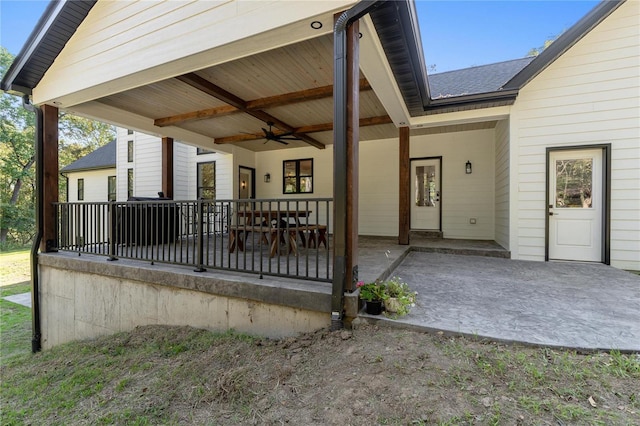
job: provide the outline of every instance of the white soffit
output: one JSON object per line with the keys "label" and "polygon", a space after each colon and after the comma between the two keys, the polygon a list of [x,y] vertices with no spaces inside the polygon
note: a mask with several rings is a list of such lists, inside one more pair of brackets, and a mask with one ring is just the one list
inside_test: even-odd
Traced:
{"label": "white soffit", "polygon": [[360,31],[363,35],[360,41],[360,69],[367,79],[385,109],[397,127],[407,126],[410,121],[410,115],[406,107],[402,96],[396,82],[373,23],[369,15],[367,15],[360,20]]}

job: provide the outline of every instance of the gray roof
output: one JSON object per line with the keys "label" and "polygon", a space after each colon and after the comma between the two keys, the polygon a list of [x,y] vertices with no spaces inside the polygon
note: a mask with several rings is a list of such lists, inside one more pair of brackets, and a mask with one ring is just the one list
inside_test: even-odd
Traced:
{"label": "gray roof", "polygon": [[433,74],[430,74],[428,78],[432,99],[438,99],[456,96],[494,92],[499,90],[510,80],[533,60],[534,56],[524,58],[480,66],[476,66],[459,70]]}
{"label": "gray roof", "polygon": [[59,172],[63,173],[92,170],[110,168],[116,168],[116,140],[114,140],[101,147],[68,165]]}

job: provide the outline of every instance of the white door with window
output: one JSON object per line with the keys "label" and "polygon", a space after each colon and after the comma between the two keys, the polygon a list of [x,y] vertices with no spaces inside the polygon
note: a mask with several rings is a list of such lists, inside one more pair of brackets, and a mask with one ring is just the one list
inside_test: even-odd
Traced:
{"label": "white door with window", "polygon": [[549,226],[549,260],[566,260],[602,262],[602,230],[604,205],[603,176],[603,155],[600,149],[587,150],[556,151],[550,152],[549,171],[549,197],[548,204]]}
{"label": "white door with window", "polygon": [[440,230],[440,159],[411,160],[411,180],[412,184],[411,217],[411,229],[418,230]]}

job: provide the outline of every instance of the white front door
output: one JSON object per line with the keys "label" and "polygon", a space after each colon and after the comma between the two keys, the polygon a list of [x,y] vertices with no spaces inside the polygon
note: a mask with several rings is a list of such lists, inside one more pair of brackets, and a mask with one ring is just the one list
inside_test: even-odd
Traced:
{"label": "white front door", "polygon": [[411,161],[411,180],[412,184],[411,217],[411,229],[418,230],[440,230],[440,159],[427,159],[423,160],[415,160]]}
{"label": "white front door", "polygon": [[604,204],[602,150],[591,149],[589,150],[556,151],[550,152],[549,171],[549,198],[548,202],[549,226],[549,260],[569,260],[602,262],[602,225]]}

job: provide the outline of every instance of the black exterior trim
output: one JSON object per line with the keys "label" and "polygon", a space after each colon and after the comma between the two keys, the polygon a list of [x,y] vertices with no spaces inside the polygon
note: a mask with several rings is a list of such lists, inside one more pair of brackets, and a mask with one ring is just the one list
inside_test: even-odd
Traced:
{"label": "black exterior trim", "polygon": [[388,1],[369,13],[371,17],[396,81],[401,92],[407,109],[412,116],[421,115],[430,101],[430,94],[422,45],[420,38],[420,32],[414,2],[408,1]]}
{"label": "black exterior trim", "polygon": [[610,219],[611,215],[610,211],[611,205],[611,143],[603,144],[583,145],[556,147],[546,147],[545,198],[545,261],[549,261],[549,217],[548,212],[550,177],[549,169],[550,167],[550,156],[552,152],[571,151],[602,149],[602,186],[603,200],[604,204],[602,214],[601,262],[610,266]]}
{"label": "black exterior trim", "polygon": [[24,46],[6,73],[0,84],[1,90],[14,94],[30,95],[32,90],[39,82],[97,1],[93,0],[74,1],[70,0],[55,0],[50,2]]}

